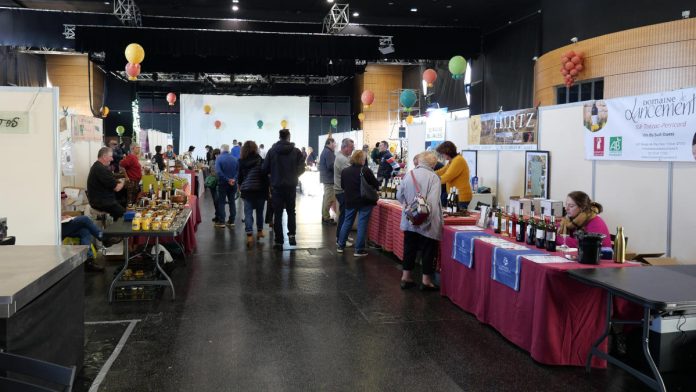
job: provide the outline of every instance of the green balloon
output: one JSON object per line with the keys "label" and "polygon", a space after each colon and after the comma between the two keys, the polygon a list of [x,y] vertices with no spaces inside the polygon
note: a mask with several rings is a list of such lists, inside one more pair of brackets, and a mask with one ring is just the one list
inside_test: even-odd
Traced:
{"label": "green balloon", "polygon": [[121,125],[120,125],[116,127],[116,133],[120,136],[122,136],[125,132],[125,127]]}
{"label": "green balloon", "polygon": [[467,65],[466,60],[461,56],[455,56],[450,59],[448,66],[449,70],[453,76],[457,75],[461,75],[465,73]]}
{"label": "green balloon", "polygon": [[262,122],[264,121],[259,120],[258,122],[257,120],[257,125],[260,130],[262,128],[264,123]]}
{"label": "green balloon", "polygon": [[338,120],[336,118],[332,118],[330,122],[330,123],[332,127],[336,127],[338,123]]}

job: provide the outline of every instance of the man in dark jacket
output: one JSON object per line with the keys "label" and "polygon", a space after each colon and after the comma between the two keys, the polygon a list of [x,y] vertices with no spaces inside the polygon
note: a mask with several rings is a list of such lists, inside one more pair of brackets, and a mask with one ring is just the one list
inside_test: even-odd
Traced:
{"label": "man in dark jacket", "polygon": [[320,157],[319,163],[320,181],[324,186],[324,190],[322,206],[322,223],[327,224],[334,224],[335,222],[331,219],[329,210],[334,204],[336,199],[334,189],[334,167],[335,155],[334,150],[336,145],[333,138],[327,138],[325,145]]}
{"label": "man in dark jacket", "polygon": [[387,183],[391,176],[393,169],[392,164],[388,161],[393,157],[388,148],[388,144],[385,140],[379,143],[379,152],[378,156],[379,166],[377,174],[377,177],[381,184],[387,184]]}
{"label": "man in dark jacket", "polygon": [[290,131],[282,128],[279,132],[280,140],[271,147],[267,154],[262,167],[263,172],[269,176],[272,189],[272,205],[274,212],[274,249],[283,249],[284,240],[282,219],[284,208],[287,212],[287,221],[289,245],[296,246],[296,217],[295,213],[296,191],[299,176],[304,173],[305,166],[302,154],[290,140]]}

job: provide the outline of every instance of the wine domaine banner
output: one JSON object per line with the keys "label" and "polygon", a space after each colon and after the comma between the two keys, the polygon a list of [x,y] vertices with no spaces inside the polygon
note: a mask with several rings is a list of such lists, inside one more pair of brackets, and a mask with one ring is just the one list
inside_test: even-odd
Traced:
{"label": "wine domaine banner", "polygon": [[585,130],[585,158],[589,160],[673,161],[696,161],[696,88],[692,88],[661,93],[588,102],[584,104],[583,123]]}
{"label": "wine domaine banner", "polygon": [[473,116],[469,118],[468,148],[475,150],[537,150],[538,111],[533,108],[513,111],[491,113]]}

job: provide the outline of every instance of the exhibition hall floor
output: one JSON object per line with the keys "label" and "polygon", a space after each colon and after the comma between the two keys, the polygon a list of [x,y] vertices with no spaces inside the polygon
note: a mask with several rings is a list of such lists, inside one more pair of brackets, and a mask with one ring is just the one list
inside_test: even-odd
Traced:
{"label": "exhibition hall floor", "polygon": [[321,195],[298,196],[298,246],[295,250],[273,251],[270,236],[251,250],[246,250],[242,216],[238,213],[236,228],[215,229],[211,222],[213,211],[209,194],[200,199],[203,222],[198,229],[198,249],[184,264],[179,260],[172,275],[177,292],[173,302],[168,288],[160,299],[149,301],[107,303],[108,284],[118,263],[107,262],[107,273],[86,275],[86,365],[76,382],[76,390],[129,391],[564,391],[647,391],[639,381],[617,369],[595,370],[588,376],[581,367],[545,367],[533,361],[530,356],[437,293],[399,289],[400,266],[392,256],[372,248],[368,257],[354,258],[351,251],[339,256],[335,251],[335,227],[320,225]]}

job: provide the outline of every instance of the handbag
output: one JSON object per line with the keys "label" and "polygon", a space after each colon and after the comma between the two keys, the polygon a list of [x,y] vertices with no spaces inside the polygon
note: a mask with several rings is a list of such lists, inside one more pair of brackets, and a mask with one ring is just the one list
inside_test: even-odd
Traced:
{"label": "handbag", "polygon": [[370,185],[363,175],[363,167],[360,172],[361,179],[360,184],[360,195],[363,200],[370,202],[378,202],[379,196],[376,189]]}
{"label": "handbag", "polygon": [[411,224],[415,226],[418,226],[427,221],[431,213],[431,209],[425,198],[421,193],[421,191],[412,169],[410,173],[416,189],[416,194],[413,201],[405,208],[405,213],[406,217]]}

